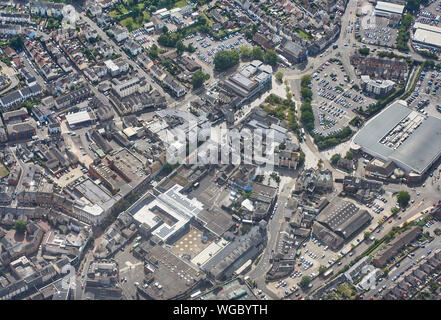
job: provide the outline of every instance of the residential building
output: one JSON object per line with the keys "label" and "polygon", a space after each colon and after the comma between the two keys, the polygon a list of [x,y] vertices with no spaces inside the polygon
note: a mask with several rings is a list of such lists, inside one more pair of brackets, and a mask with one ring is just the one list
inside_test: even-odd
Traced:
{"label": "residential building", "polygon": [[375,80],[371,79],[368,75],[362,75],[361,78],[361,86],[364,92],[372,95],[378,98],[384,97],[386,96],[393,91],[396,83],[390,80]]}
{"label": "residential building", "polygon": [[119,43],[125,40],[129,37],[129,34],[126,28],[120,26],[116,24],[111,28],[110,28],[108,32],[112,35],[114,36],[115,40]]}

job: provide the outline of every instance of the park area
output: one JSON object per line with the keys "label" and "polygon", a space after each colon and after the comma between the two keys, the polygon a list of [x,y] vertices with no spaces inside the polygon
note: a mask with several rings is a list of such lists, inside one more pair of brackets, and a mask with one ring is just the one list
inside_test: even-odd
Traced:
{"label": "park area", "polygon": [[2,164],[0,162],[0,178],[2,178],[6,177],[9,173],[8,169]]}

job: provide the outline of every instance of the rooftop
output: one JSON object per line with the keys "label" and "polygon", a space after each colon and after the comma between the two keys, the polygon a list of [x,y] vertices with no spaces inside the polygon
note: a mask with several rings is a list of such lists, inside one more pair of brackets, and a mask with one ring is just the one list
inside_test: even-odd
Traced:
{"label": "rooftop", "polygon": [[408,108],[405,101],[399,100],[391,105],[366,124],[353,139],[353,143],[359,146],[366,152],[385,161],[392,160],[400,167],[408,172],[413,171],[419,174],[424,173],[430,166],[441,155],[441,119],[430,116],[426,117]]}

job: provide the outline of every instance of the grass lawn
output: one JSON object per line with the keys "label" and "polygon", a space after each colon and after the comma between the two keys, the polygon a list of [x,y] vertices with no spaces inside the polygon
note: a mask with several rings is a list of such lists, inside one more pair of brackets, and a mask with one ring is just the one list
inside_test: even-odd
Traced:
{"label": "grass lawn", "polygon": [[181,0],[177,1],[174,5],[174,8],[178,8],[186,6],[187,4],[186,0]]}
{"label": "grass lawn", "polygon": [[[130,32],[137,29],[141,27],[142,26],[136,23],[135,23],[132,17],[128,17],[120,21],[120,24],[128,29],[129,33]],[[130,24],[130,28],[129,26]]]}
{"label": "grass lawn", "polygon": [[7,168],[2,164],[0,164],[0,178],[3,178],[8,175],[9,172]]}
{"label": "grass lawn", "polygon": [[115,10],[113,10],[109,12],[109,15],[112,19],[118,16],[119,14],[120,13]]}
{"label": "grass lawn", "polygon": [[300,29],[296,29],[296,32],[303,38],[307,40],[311,40],[312,38],[312,36]]}

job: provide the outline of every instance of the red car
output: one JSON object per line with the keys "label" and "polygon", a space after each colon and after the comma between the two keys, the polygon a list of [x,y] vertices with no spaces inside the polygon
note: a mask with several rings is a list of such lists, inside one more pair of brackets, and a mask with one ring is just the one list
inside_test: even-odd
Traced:
{"label": "red car", "polygon": [[392,219],[391,220],[390,218],[389,223],[392,223]]}
{"label": "red car", "polygon": [[302,298],[301,294],[298,298],[298,300],[301,300]]}

